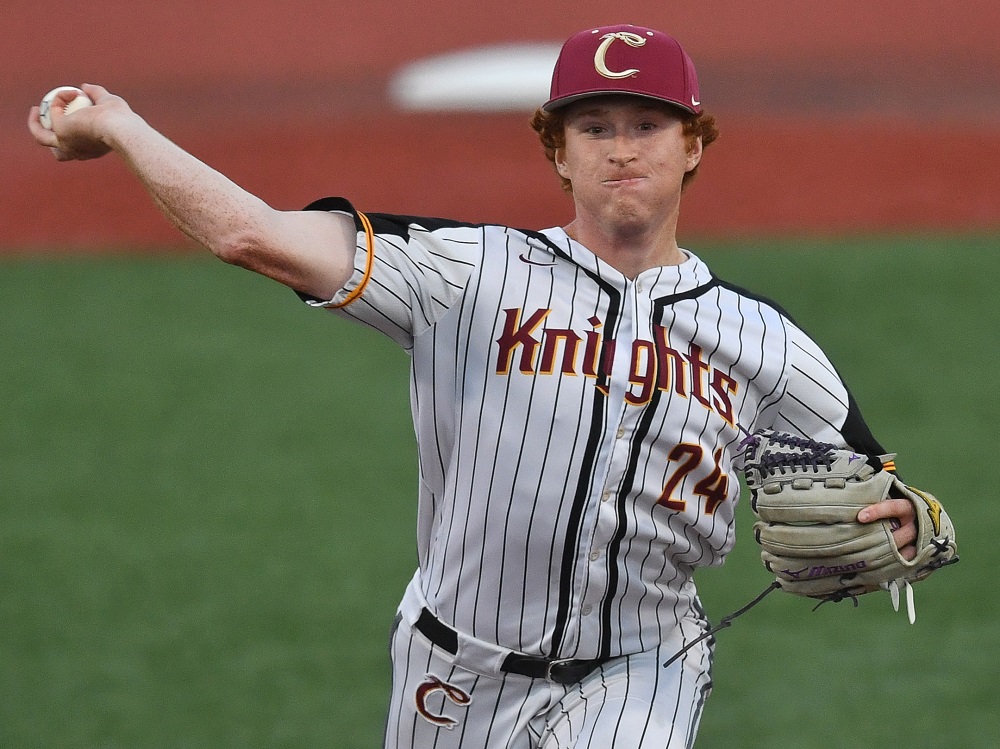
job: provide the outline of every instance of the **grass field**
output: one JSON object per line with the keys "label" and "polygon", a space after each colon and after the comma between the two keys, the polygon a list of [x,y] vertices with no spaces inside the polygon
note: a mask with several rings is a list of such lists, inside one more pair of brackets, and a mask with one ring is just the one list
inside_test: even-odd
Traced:
{"label": "grass field", "polygon": [[[303,307],[283,288],[210,259],[182,255],[169,257],[7,259],[0,269],[0,747],[235,748],[378,747],[389,680],[386,641],[394,607],[413,568],[415,460],[407,402],[406,357],[381,338]],[[855,749],[890,746],[995,749],[1000,743],[998,603],[983,560],[1000,533],[1000,518],[987,484],[996,451],[997,398],[993,390],[1000,316],[993,280],[1000,274],[996,236],[757,242],[747,248],[718,244],[699,250],[721,276],[779,299],[836,360],[878,436],[899,458],[906,479],[941,496],[957,525],[963,562],[917,586],[917,625],[892,612],[887,596],[867,596],[856,610],[846,603],[813,611],[807,602],[777,593],[719,635],[714,692],[703,722],[698,749]],[[769,583],[747,533],[724,568],[701,574],[702,596],[714,620],[740,606]]]}

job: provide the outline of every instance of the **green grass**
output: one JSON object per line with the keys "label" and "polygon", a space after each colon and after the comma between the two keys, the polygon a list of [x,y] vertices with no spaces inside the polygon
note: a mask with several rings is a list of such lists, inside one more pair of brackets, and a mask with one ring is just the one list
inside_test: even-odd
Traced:
{"label": "green grass", "polygon": [[[984,560],[1000,529],[988,484],[996,447],[1000,405],[991,385],[1000,347],[1000,313],[994,281],[1000,271],[996,237],[929,236],[751,244],[742,252],[727,244],[704,254],[719,275],[776,298],[821,343],[845,377],[876,435],[887,449],[899,453],[898,463],[904,479],[941,497],[956,525],[962,562],[915,587],[917,623],[911,627],[902,613],[893,614],[887,595],[864,596],[856,610],[847,603],[825,605],[813,613],[808,602],[777,593],[718,635],[714,698],[709,701],[697,747],[853,749],[890,746],[984,749],[998,747],[996,693],[1000,686],[998,605]],[[702,596],[714,620],[740,606],[770,581],[758,564],[757,546],[749,540],[750,512],[741,506],[737,547],[722,569],[705,571],[699,577]]]}
{"label": "green grass", "polygon": [[[386,641],[394,607],[414,567],[415,459],[407,400],[407,358],[381,337],[305,308],[279,286],[203,257],[5,259],[0,272],[0,747],[378,747],[389,682]],[[894,452],[908,481],[939,494],[957,524],[963,562],[917,586],[917,625],[892,612],[886,595],[812,611],[808,602],[776,593],[719,635],[714,693],[703,721],[698,748],[996,747],[998,608],[983,561],[1000,528],[988,487],[999,409],[992,388],[1000,315],[990,279],[998,277],[997,236],[884,238],[722,245],[699,250],[721,276],[779,299],[838,363],[879,438]],[[746,532],[726,566],[700,574],[703,600],[714,620],[745,603],[769,582]]]}

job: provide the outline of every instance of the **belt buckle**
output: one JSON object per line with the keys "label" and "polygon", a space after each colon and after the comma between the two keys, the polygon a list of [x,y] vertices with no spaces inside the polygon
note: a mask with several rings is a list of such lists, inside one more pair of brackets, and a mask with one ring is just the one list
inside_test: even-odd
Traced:
{"label": "belt buckle", "polygon": [[[553,673],[554,669],[566,666],[574,665],[575,659],[556,659],[548,662],[545,671],[545,679],[550,682],[564,685],[577,680],[567,673],[561,680],[558,675]],[[567,680],[566,676],[570,676]]]}

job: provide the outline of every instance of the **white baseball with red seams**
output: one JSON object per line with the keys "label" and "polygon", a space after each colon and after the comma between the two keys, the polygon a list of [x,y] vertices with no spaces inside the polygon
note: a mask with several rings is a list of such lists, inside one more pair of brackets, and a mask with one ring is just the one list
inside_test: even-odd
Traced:
{"label": "white baseball with red seams", "polygon": [[64,115],[69,115],[76,111],[93,105],[93,102],[87,94],[77,87],[69,86],[60,86],[50,91],[43,97],[39,106],[39,120],[46,129],[52,130],[51,108],[56,96],[64,92],[76,92],[76,97],[61,108]]}

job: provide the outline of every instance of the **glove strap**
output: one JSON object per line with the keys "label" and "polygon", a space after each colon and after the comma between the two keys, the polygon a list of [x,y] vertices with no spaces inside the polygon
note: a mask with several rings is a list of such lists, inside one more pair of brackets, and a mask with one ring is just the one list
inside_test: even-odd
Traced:
{"label": "glove strap", "polygon": [[752,601],[736,611],[722,618],[719,623],[686,645],[676,653],[663,664],[664,668],[668,667],[690,649],[704,640],[712,636],[717,632],[730,626],[735,619],[748,611],[764,599],[770,593],[781,586],[775,581]]}

